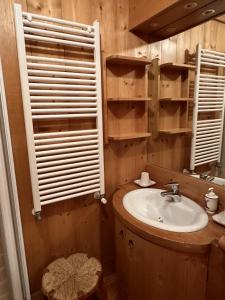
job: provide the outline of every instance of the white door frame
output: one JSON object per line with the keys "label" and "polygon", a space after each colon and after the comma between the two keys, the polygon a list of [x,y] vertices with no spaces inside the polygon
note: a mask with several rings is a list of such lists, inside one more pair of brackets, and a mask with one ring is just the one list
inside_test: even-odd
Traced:
{"label": "white door frame", "polygon": [[0,61],[0,167],[0,209],[1,211],[4,235],[6,236],[5,241],[8,260],[9,274],[10,276],[13,295],[13,300],[20,300],[25,299],[30,300],[30,293],[27,269],[24,246],[22,229],[16,181],[13,157],[9,126],[5,93],[1,60]]}

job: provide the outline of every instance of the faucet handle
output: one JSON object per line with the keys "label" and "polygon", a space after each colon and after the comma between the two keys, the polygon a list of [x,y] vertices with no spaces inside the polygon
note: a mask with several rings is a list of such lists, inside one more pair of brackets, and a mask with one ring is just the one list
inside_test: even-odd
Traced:
{"label": "faucet handle", "polygon": [[179,192],[179,183],[176,182],[173,182],[166,184],[165,187],[169,187],[174,193]]}

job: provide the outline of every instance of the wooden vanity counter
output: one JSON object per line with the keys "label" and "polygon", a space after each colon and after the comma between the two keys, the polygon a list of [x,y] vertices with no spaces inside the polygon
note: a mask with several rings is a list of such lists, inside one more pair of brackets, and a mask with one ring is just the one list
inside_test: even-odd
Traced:
{"label": "wooden vanity counter", "polygon": [[[113,197],[113,206],[117,217],[122,224],[134,233],[146,240],[158,245],[164,247],[172,249],[176,251],[180,251],[190,253],[199,253],[203,254],[208,252],[211,244],[215,239],[219,239],[223,235],[225,231],[224,227],[220,226],[213,222],[211,216],[209,216],[209,222],[207,226],[201,230],[195,232],[185,233],[178,233],[164,230],[153,227],[142,222],[138,220],[128,213],[123,206],[122,200],[125,194],[133,190],[138,189],[137,185],[132,183],[121,186],[115,193]],[[155,186],[156,188],[160,188],[160,186]]]}

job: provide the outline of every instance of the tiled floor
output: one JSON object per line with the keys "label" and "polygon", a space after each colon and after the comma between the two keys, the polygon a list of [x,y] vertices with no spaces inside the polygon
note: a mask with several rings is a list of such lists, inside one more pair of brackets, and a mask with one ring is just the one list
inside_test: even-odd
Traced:
{"label": "tiled floor", "polygon": [[[113,273],[112,275],[106,276],[104,279],[104,284],[107,291],[108,299],[109,300],[121,300],[119,296],[119,293],[117,285],[117,279],[115,275]],[[44,295],[40,292],[39,292],[32,294],[31,300],[46,300],[47,298],[43,296]],[[94,297],[89,297],[88,300],[96,300],[96,298]]]}

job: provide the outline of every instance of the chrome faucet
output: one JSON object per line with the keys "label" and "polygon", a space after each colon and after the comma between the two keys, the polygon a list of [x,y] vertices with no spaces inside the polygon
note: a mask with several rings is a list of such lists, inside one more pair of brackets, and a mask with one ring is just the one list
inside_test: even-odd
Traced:
{"label": "chrome faucet", "polygon": [[171,183],[169,183],[165,185],[165,187],[169,187],[170,189],[171,190],[161,192],[161,195],[162,197],[169,196],[167,199],[168,201],[175,202],[180,202],[181,200],[180,194],[179,183],[173,182]]}
{"label": "chrome faucet", "polygon": [[208,172],[204,172],[200,174],[200,178],[207,181],[212,182],[213,181],[215,177],[214,176],[210,176]]}

